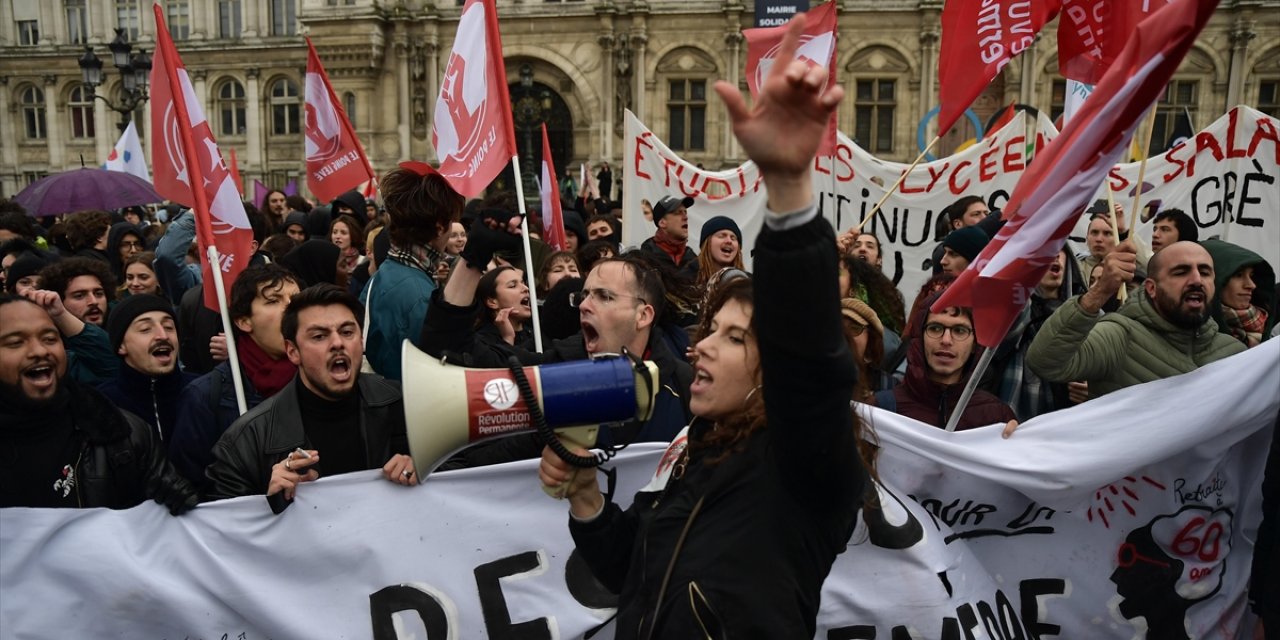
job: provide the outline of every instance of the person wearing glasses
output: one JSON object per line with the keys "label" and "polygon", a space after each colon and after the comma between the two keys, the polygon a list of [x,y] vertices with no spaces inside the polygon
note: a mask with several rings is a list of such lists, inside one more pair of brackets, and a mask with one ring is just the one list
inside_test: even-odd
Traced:
{"label": "person wearing glasses", "polygon": [[124,269],[125,261],[146,249],[145,239],[142,231],[139,227],[127,222],[121,222],[110,226],[106,253],[113,274],[117,282],[124,282]]}
{"label": "person wearing glasses", "polygon": [[[978,359],[979,351],[975,338],[972,309],[951,307],[935,313],[929,309],[942,294],[938,291],[916,307],[917,311],[910,324],[912,334],[907,356],[907,369],[903,382],[893,389],[893,394],[877,394],[878,406],[932,426],[944,428]],[[994,423],[1008,423],[1015,420],[1014,412],[997,397],[978,388],[957,423],[956,431],[979,427]]]}

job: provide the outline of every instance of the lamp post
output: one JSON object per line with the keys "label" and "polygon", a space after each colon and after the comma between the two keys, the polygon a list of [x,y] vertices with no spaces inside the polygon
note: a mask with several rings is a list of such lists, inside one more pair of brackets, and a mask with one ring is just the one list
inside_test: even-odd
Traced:
{"label": "lamp post", "polygon": [[[516,99],[513,106],[514,124],[524,132],[524,151],[522,163],[525,167],[523,174],[531,179],[525,187],[532,187],[532,176],[541,174],[533,165],[534,153],[534,132],[549,118],[552,107],[551,92],[544,87],[535,91],[532,67],[526,63],[521,65],[519,72],[520,86],[520,97]],[[536,190],[526,189],[526,194],[532,193],[536,200]]]}
{"label": "lamp post", "polygon": [[104,81],[102,60],[97,57],[91,46],[86,45],[85,52],[77,61],[82,73],[82,80],[92,96],[103,101],[110,109],[121,114],[121,120],[118,126],[122,133],[128,126],[134,111],[148,100],[149,75],[152,68],[152,59],[143,49],[132,54],[132,46],[125,37],[125,29],[116,28],[116,37],[107,45],[111,53],[113,64],[120,73],[122,86],[121,98],[118,104],[103,96],[97,94],[96,90]]}

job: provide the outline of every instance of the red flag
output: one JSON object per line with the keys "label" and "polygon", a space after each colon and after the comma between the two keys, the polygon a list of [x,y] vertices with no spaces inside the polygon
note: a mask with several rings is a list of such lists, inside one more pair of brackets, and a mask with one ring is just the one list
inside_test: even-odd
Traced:
{"label": "red flag", "polygon": [[[203,255],[210,246],[217,246],[226,292],[251,258],[252,231],[237,189],[215,141],[208,123],[165,24],[162,9],[157,3],[154,7],[157,29],[156,53],[150,78],[152,107],[151,126],[152,158],[157,192],[172,201],[190,206],[195,214],[198,245]],[[210,265],[204,260],[204,304],[214,311],[220,310]]]}
{"label": "red flag", "polygon": [[1140,22],[1168,4],[1171,0],[1063,0],[1062,15],[1058,29],[1059,70],[1063,77],[1087,84],[1096,84],[1115,60]]}
{"label": "red flag", "polygon": [[304,131],[308,187],[321,201],[331,201],[357,185],[373,179],[373,172],[357,136],[332,88],[325,70],[308,36],[308,58],[305,87],[305,127]]}
{"label": "red flag", "polygon": [[[836,2],[831,1],[807,12],[807,22],[798,44],[796,58],[804,61],[809,65],[829,69],[827,88],[836,84],[835,64],[837,21]],[[743,31],[747,44],[746,78],[750,94],[756,97],[772,67],[787,28],[786,24],[778,26],[747,29]],[[835,154],[836,130],[836,114],[833,110],[828,123],[827,134],[817,152],[817,156],[829,156]]]}
{"label": "red flag", "polygon": [[238,162],[236,152],[234,148],[231,148],[229,152],[230,158],[230,166],[229,170],[234,184],[241,195],[242,198],[244,194],[244,184],[238,168]]}
{"label": "red flag", "polygon": [[1001,111],[998,118],[994,121],[988,132],[995,132],[1012,122],[1017,112],[1015,101],[1011,101],[1007,107]]}
{"label": "red flag", "polygon": [[542,133],[542,157],[540,195],[543,227],[544,231],[543,240],[557,251],[563,251],[567,247],[557,178],[551,153],[545,122],[541,127]]}
{"label": "red flag", "polygon": [[436,102],[432,138],[439,161],[439,171],[457,192],[466,197],[478,196],[516,154],[516,146],[495,0],[466,0],[453,46],[442,79],[440,92]]}
{"label": "red flag", "polygon": [[1011,59],[1032,45],[1037,34],[1045,24],[1057,15],[1062,0],[1045,0],[1033,2],[1022,0],[949,0],[943,5],[941,45],[938,66],[940,109],[938,117],[938,136],[948,131]]}
{"label": "red flag", "polygon": [[1007,223],[932,309],[956,306],[973,306],[978,342],[992,349],[999,345],[1027,298],[1049,267],[1078,218],[1113,165],[1125,150],[1146,109],[1157,99],[1217,5],[1219,0],[1176,0],[1140,25],[1080,112],[1067,123],[1062,133],[1040,152],[1016,186],[1003,213]]}

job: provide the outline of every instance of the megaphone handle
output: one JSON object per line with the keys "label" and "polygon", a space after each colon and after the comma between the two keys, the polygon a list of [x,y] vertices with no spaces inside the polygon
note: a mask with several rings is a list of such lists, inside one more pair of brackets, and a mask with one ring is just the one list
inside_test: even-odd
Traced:
{"label": "megaphone handle", "polygon": [[[596,427],[582,427],[578,428],[559,429],[555,431],[555,436],[566,449],[580,448],[585,449],[594,444]],[[559,485],[554,487],[546,485],[542,486],[544,493],[558,500],[564,499],[568,488],[574,483],[578,474],[584,471],[595,473],[596,467],[586,468],[574,466],[567,480]]]}

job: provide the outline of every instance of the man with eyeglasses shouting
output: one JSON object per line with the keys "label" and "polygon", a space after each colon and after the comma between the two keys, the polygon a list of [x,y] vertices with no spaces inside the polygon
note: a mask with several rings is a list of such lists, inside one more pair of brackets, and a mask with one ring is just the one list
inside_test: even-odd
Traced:
{"label": "man with eyeglasses shouting", "polygon": [[[688,391],[693,379],[692,367],[669,349],[665,336],[655,323],[665,305],[665,289],[659,274],[640,258],[627,254],[597,262],[585,280],[583,291],[570,298],[580,313],[580,333],[544,346],[544,353],[488,347],[475,341],[474,327],[478,310],[475,289],[494,251],[517,247],[519,223],[517,215],[503,221],[503,216],[491,210],[483,212],[469,231],[467,247],[446,286],[432,297],[420,341],[427,353],[468,367],[505,368],[512,352],[525,366],[589,358],[625,351],[656,363],[660,372],[659,391],[652,418],[622,434],[621,430],[601,430],[599,445],[645,441],[669,442],[692,418],[688,405]],[[539,456],[542,447],[531,434],[499,439],[464,452],[447,467],[476,466]]]}
{"label": "man with eyeglasses shouting", "polygon": [[[928,310],[941,295],[941,291],[932,295],[909,323],[912,333],[904,381],[893,390],[891,406],[880,407],[942,429],[945,426],[978,359],[971,309],[951,307],[935,313]],[[1013,411],[996,396],[980,389],[975,392],[960,418],[956,430],[963,430],[995,423],[1008,423],[1016,418]],[[887,394],[877,394],[877,400],[888,400]]]}

